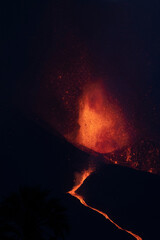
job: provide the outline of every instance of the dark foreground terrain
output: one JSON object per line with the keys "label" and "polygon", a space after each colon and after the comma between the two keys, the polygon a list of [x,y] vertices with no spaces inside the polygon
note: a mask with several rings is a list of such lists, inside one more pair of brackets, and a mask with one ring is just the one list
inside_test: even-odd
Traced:
{"label": "dark foreground terrain", "polygon": [[[135,239],[128,234],[119,230],[102,216],[95,212],[81,205],[79,201],[65,193],[71,189],[74,183],[74,172],[80,172],[87,167],[93,157],[86,153],[76,148],[57,133],[43,124],[37,123],[27,118],[14,109],[6,112],[5,118],[1,118],[1,135],[2,139],[1,150],[0,184],[1,194],[2,198],[19,189],[20,186],[40,186],[46,189],[51,189],[53,196],[60,198],[62,202],[67,209],[68,220],[70,225],[70,232],[66,239],[123,239]],[[160,183],[160,177],[151,173],[147,173],[116,165],[107,165],[102,162],[98,166],[97,171],[90,176],[84,183],[78,191],[78,193],[83,195],[87,203],[107,213],[111,219],[112,219],[122,227],[132,231],[140,236],[144,239],[156,239],[159,234],[160,214],[160,195],[159,191]],[[101,160],[97,157],[98,162]]]}

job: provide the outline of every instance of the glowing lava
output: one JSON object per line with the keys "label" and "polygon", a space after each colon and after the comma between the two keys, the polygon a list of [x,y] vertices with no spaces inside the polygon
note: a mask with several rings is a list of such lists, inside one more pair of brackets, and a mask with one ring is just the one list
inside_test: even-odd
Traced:
{"label": "glowing lava", "polygon": [[80,128],[77,137],[76,142],[88,148],[100,153],[106,153],[111,152],[120,148],[127,145],[129,141],[129,136],[127,130],[125,121],[120,108],[106,92],[102,84],[98,83],[92,84],[85,88],[82,98],[81,97],[79,104],[79,117],[78,121]]}
{"label": "glowing lava", "polygon": [[[78,120],[79,128],[78,133],[76,138],[76,142],[81,145],[93,150],[99,153],[106,153],[113,152],[129,144],[130,140],[129,134],[127,130],[127,126],[124,117],[120,108],[118,105],[109,94],[107,94],[102,84],[98,83],[93,83],[86,87],[85,89],[79,103],[79,116]],[[141,237],[121,227],[112,220],[111,220],[107,214],[99,210],[88,205],[85,201],[83,197],[76,192],[81,187],[84,182],[91,174],[95,170],[91,168],[92,169],[85,170],[80,174],[76,174],[76,183],[72,190],[71,189],[68,193],[76,198],[85,206],[102,215],[119,229],[126,232],[131,235],[138,240],[142,240]],[[130,161],[130,152],[128,152],[127,162]]]}
{"label": "glowing lava", "polygon": [[80,195],[75,192],[82,186],[82,185],[87,178],[88,177],[90,176],[93,171],[94,173],[94,169],[89,169],[82,172],[82,173],[77,175],[76,182],[76,183],[72,190],[68,192],[71,195],[78,199],[79,199],[80,202],[85,206],[93,210],[94,211],[95,211],[102,215],[113,224],[119,229],[128,233],[134,237],[138,240],[142,240],[143,239],[139,236],[133,233],[132,232],[122,228],[112,220],[111,220],[107,214],[99,210],[88,205],[85,201],[83,197],[83,196]]}

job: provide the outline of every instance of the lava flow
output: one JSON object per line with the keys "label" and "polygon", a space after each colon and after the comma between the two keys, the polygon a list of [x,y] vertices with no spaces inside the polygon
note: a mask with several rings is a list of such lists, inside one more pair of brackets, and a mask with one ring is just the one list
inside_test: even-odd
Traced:
{"label": "lava flow", "polygon": [[97,212],[102,215],[113,224],[119,229],[128,233],[134,237],[134,238],[138,240],[142,240],[143,239],[139,236],[135,234],[128,230],[124,229],[117,224],[112,220],[111,219],[107,214],[99,210],[88,205],[85,201],[83,197],[84,196],[82,196],[75,192],[82,186],[82,185],[87,178],[94,172],[94,169],[90,168],[92,169],[89,169],[84,171],[79,175],[78,176],[76,180],[77,182],[73,188],[73,189],[68,192],[71,195],[79,200],[84,206],[89,208],[96,212]]}

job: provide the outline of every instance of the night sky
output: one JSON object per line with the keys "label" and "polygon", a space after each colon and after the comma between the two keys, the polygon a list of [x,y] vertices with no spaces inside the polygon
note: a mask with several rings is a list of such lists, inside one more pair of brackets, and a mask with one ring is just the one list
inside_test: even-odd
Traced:
{"label": "night sky", "polygon": [[[103,217],[82,206],[77,200],[65,193],[71,189],[74,183],[74,173],[82,170],[87,167],[93,156],[79,149],[68,142],[62,135],[67,129],[76,128],[76,122],[70,120],[73,116],[77,117],[77,112],[72,110],[77,108],[75,99],[81,94],[81,90],[77,90],[89,78],[93,80],[103,79],[105,86],[120,103],[129,122],[135,128],[137,133],[135,141],[137,145],[140,138],[152,140],[158,145],[160,140],[160,120],[159,69],[160,41],[159,22],[160,3],[156,0],[129,1],[115,0],[72,0],[66,1],[58,0],[56,1],[10,1],[1,3],[2,28],[1,59],[2,76],[1,87],[1,115],[0,122],[1,142],[0,158],[1,156],[0,179],[1,198],[25,185],[33,186],[38,185],[52,190],[54,196],[58,196],[66,207],[71,228],[71,232],[67,239],[134,239],[126,233],[116,229],[112,224],[107,222]],[[140,235],[144,240],[159,239],[158,230],[160,219],[159,195],[160,180],[159,176],[118,166],[100,164],[96,173],[89,178],[79,191],[82,193],[88,203],[106,212],[122,226]],[[70,108],[65,108],[60,100],[68,86],[72,93],[68,101]],[[101,162],[100,157],[95,157],[94,161]]]}

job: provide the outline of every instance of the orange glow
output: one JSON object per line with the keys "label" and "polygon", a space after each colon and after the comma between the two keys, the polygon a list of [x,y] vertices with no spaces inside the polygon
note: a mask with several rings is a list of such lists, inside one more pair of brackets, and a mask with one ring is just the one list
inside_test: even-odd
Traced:
{"label": "orange glow", "polygon": [[72,190],[68,192],[71,195],[78,199],[79,199],[80,202],[85,206],[93,210],[94,211],[95,211],[102,215],[113,224],[119,229],[128,233],[134,237],[134,238],[138,240],[142,240],[143,239],[139,236],[133,233],[132,232],[122,228],[112,220],[111,220],[107,214],[99,210],[88,205],[85,201],[83,197],[83,196],[80,195],[75,192],[82,186],[82,185],[87,178],[88,177],[90,176],[93,171],[94,173],[94,169],[88,169],[90,170],[86,170],[81,173],[82,174],[77,174],[76,177],[77,177],[76,179],[76,183]]}
{"label": "orange glow", "polygon": [[106,92],[104,89],[103,85],[98,83],[94,84],[92,83],[87,89],[87,86],[79,103],[79,117],[78,121],[80,128],[76,139],[77,143],[82,145],[97,152],[102,153],[106,153],[111,152],[127,145],[129,141],[129,137],[128,133],[126,129],[126,124],[120,108]]}

